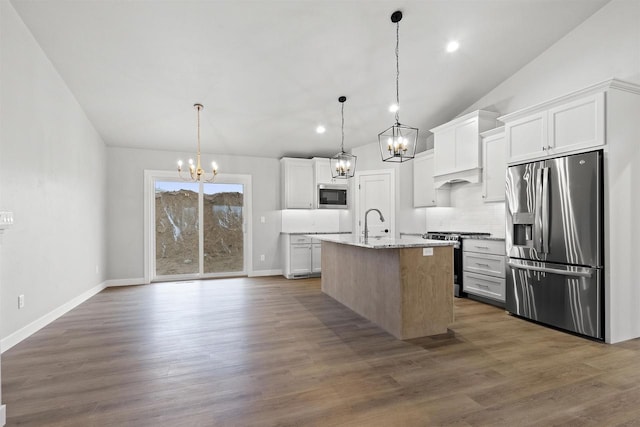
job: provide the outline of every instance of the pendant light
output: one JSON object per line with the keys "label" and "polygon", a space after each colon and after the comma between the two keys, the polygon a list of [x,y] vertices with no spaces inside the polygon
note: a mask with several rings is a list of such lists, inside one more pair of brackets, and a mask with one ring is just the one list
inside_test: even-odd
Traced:
{"label": "pendant light", "polygon": [[182,167],[183,163],[181,159],[178,162],[178,173],[181,178],[186,181],[201,182],[213,182],[218,172],[218,167],[216,163],[212,161],[211,166],[212,170],[210,175],[208,178],[206,173],[201,166],[201,154],[200,147],[201,149],[200,136],[200,111],[204,108],[202,104],[197,103],[193,105],[197,112],[197,153],[195,165],[193,159],[188,159],[189,171],[190,177],[183,177],[182,172]]}
{"label": "pendant light", "polygon": [[382,132],[378,136],[382,160],[390,162],[403,162],[414,158],[418,135],[418,129],[404,125],[399,122],[399,111],[400,107],[399,94],[399,23],[403,16],[401,11],[395,11],[391,16],[391,21],[396,24],[396,47],[395,51],[396,61],[396,95],[395,124]]}
{"label": "pendant light", "polygon": [[344,96],[340,96],[338,99],[341,105],[341,115],[342,119],[341,126],[342,134],[341,143],[341,148],[340,152],[331,158],[331,170],[333,178],[346,179],[353,177],[355,173],[357,157],[344,151],[344,102],[348,99]]}

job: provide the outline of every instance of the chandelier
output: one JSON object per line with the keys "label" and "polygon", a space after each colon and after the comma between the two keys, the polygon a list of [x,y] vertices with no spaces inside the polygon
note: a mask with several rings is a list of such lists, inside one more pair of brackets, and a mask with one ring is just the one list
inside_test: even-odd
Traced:
{"label": "chandelier", "polygon": [[344,96],[340,96],[338,100],[341,104],[342,127],[341,125],[342,133],[341,148],[340,152],[331,158],[331,169],[333,178],[346,179],[353,177],[355,173],[356,163],[357,157],[344,151],[344,102],[348,99]]}
{"label": "chandelier", "polygon": [[381,155],[383,161],[396,162],[403,162],[414,158],[418,135],[418,129],[404,125],[399,122],[399,111],[400,107],[399,94],[399,23],[403,16],[401,11],[395,11],[391,16],[391,21],[396,24],[396,46],[395,50],[396,62],[396,94],[395,117],[395,124],[378,134]]}
{"label": "chandelier", "polygon": [[197,151],[196,162],[194,163],[193,159],[188,159],[189,177],[182,176],[182,168],[183,164],[182,160],[178,160],[178,175],[184,180],[198,182],[213,182],[218,172],[218,167],[216,163],[212,161],[211,166],[212,170],[209,178],[206,177],[207,173],[201,168],[201,154],[200,131],[200,111],[204,108],[202,104],[195,103],[194,106],[197,111]]}

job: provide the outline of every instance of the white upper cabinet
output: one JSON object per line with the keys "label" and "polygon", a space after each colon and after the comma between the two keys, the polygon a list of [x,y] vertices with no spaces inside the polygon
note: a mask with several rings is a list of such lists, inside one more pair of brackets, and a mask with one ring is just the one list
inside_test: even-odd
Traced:
{"label": "white upper cabinet", "polygon": [[450,206],[450,197],[448,184],[436,190],[434,180],[434,156],[433,149],[416,155],[413,161],[413,172],[414,184],[413,188],[414,206],[415,207]]}
{"label": "white upper cabinet", "polygon": [[549,143],[548,150],[558,153],[571,151],[605,144],[605,111],[605,93],[598,93],[551,109],[548,114],[549,124],[548,128],[549,134]]}
{"label": "white upper cabinet", "polygon": [[[338,179],[332,178],[330,159],[326,158],[312,158],[314,170],[316,187],[318,183],[319,184],[330,184],[337,183]],[[340,182],[341,181],[346,184],[346,180],[341,178]]]}
{"label": "white upper cabinet", "polygon": [[430,130],[434,135],[435,169],[436,185],[451,180],[463,180],[471,182],[478,182],[480,178],[480,172],[482,167],[481,158],[480,133],[496,127],[498,114],[481,110],[477,110]]}
{"label": "white upper cabinet", "polygon": [[313,162],[309,159],[287,158],[281,158],[282,190],[282,209],[313,209],[315,191],[314,184],[314,173]]}
{"label": "white upper cabinet", "polygon": [[481,134],[482,142],[483,166],[483,193],[482,195],[484,202],[505,201],[506,157],[505,136],[504,127],[500,127]]}
{"label": "white upper cabinet", "polygon": [[505,123],[505,135],[507,151],[507,162],[514,163],[538,159],[572,152],[576,152],[605,144],[605,91],[587,94],[583,93],[573,94],[498,118]]}

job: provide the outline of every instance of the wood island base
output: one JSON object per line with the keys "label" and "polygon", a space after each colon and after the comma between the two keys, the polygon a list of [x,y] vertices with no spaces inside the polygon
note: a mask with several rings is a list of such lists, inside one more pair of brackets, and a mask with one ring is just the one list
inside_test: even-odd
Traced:
{"label": "wood island base", "polygon": [[446,333],[448,325],[453,322],[453,246],[444,246],[427,248],[432,255],[423,255],[423,248],[368,248],[326,241],[322,241],[322,272],[321,285],[322,291],[362,316],[375,323],[396,337],[403,340]]}

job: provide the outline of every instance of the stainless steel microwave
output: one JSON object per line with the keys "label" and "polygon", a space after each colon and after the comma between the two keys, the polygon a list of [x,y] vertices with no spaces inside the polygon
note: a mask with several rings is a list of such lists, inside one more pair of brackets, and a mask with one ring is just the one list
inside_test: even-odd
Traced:
{"label": "stainless steel microwave", "polygon": [[317,194],[318,194],[317,203],[318,209],[348,209],[348,185],[339,185],[319,184]]}

